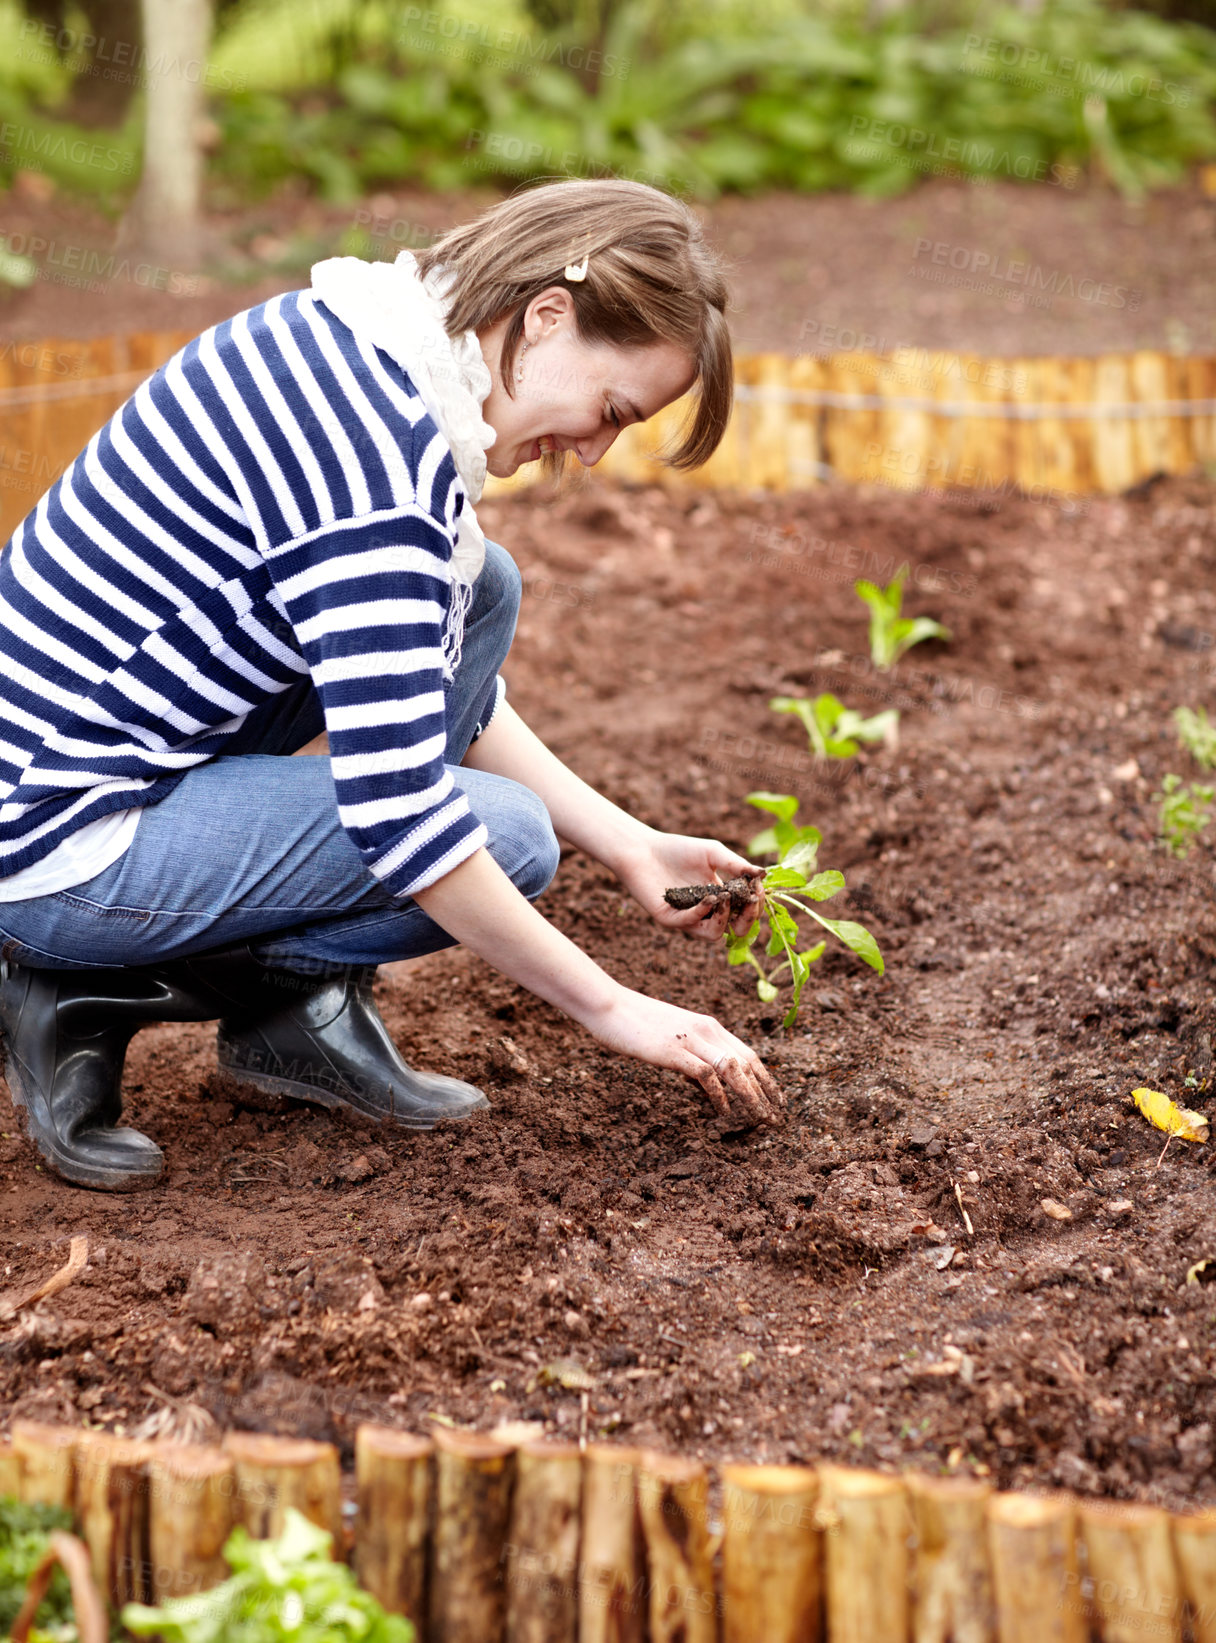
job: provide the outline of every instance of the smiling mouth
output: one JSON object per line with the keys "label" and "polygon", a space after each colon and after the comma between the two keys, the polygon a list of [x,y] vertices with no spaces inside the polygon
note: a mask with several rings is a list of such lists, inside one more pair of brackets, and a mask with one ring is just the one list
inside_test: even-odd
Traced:
{"label": "smiling mouth", "polygon": [[558,449],[555,437],[546,435],[539,438],[535,443],[534,448],[535,454],[530,460],[536,460],[545,455],[551,454]]}

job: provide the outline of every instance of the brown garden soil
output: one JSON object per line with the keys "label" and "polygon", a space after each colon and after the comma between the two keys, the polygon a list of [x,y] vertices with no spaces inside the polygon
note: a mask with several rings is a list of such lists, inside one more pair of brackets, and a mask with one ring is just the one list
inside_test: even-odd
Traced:
{"label": "brown garden soil", "polygon": [[[824,354],[918,348],[970,351],[988,357],[1091,354],[1143,348],[1185,353],[1216,353],[1216,168],[1209,167],[1183,185],[1130,202],[1096,181],[1067,187],[929,180],[898,199],[870,200],[839,194],[730,197],[699,207],[711,242],[727,261],[732,292],[731,327],[738,349]],[[41,277],[25,292],[0,291],[0,363],[6,343],[81,338],[161,328],[197,332],[279,292],[307,285],[311,263],[336,253],[351,230],[364,234],[358,254],[389,258],[472,216],[500,196],[485,189],[436,194],[404,184],[351,205],[328,205],[286,188],[262,203],[227,206],[214,188],[206,221],[210,250],[201,272],[147,263],[122,238],[121,225],[86,204],[55,194],[44,177],[27,172],[0,204],[4,243],[39,262]]]}
{"label": "brown garden soil", "polygon": [[[1216,1255],[1212,1146],[1166,1140],[1133,1109],[1130,1091],[1144,1083],[1201,1110],[1210,1104],[1216,940],[1211,843],[1176,865],[1155,844],[1154,790],[1168,769],[1195,774],[1173,742],[1172,706],[1213,701],[1216,557],[1211,484],[1177,479],[1067,513],[1038,503],[826,488],[780,500],[589,487],[555,499],[514,495],[485,506],[486,523],[524,567],[526,599],[507,678],[516,707],[585,778],[650,823],[745,844],[759,818],[741,801],[753,787],[796,793],[824,834],[822,862],[847,872],[849,911],[876,931],[888,964],[881,980],[843,950],[823,956],[792,1035],[715,948],[648,922],[602,866],[568,855],[542,905],[552,921],[627,984],[714,1014],[755,1046],[789,1092],[788,1119],[769,1132],[717,1121],[694,1085],[607,1052],[556,1012],[460,950],[382,972],[377,996],[407,1057],[482,1084],[493,1108],[464,1128],[421,1134],[350,1128],[317,1108],[268,1113],[209,1091],[211,1028],[149,1027],[133,1041],[125,1087],[130,1119],[167,1150],[164,1184],[131,1198],[89,1194],[48,1176],[10,1119],[0,1150],[4,1292],[21,1294],[66,1261],[71,1235],[89,1236],[90,1265],[73,1285],[0,1328],[0,1410],[132,1430],[240,1427],[351,1440],[362,1418],[424,1431],[435,1417],[483,1428],[511,1419],[718,1458],[815,1459],[982,1474],[1005,1486],[1053,1486],[1164,1502],[1213,1501],[1214,1291],[1187,1271]],[[768,697],[825,688],[856,706],[902,708],[901,745],[821,770]],[[911,560],[910,609],[944,619],[954,639],[915,650],[891,679],[871,671],[853,576]]]}

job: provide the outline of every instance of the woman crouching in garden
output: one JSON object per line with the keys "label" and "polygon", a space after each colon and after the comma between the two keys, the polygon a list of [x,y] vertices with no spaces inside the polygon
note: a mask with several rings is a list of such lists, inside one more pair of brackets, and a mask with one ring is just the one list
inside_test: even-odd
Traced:
{"label": "woman crouching in garden", "polygon": [[[619,433],[695,387],[695,413],[672,462],[694,468],[719,444],[730,412],[732,374],[723,278],[685,206],[638,183],[566,181],[521,193],[392,266],[339,257],[316,266],[311,289],[278,297],[203,333],[139,388],[21,523],[0,562],[0,1006],[9,1090],[42,1157],[70,1182],[121,1190],[156,1179],[164,1157],[150,1138],[120,1125],[122,1062],[132,1033],[144,1022],[218,1020],[219,1067],[258,1088],[422,1130],[488,1106],[472,1085],[405,1065],[372,1004],[373,968],[459,943],[576,1020],[604,1045],[697,1080],[717,1108],[772,1118],[783,1098],[758,1057],[714,1019],[633,992],[613,980],[531,906],[552,879],[562,838],[606,865],[658,923],[718,939],[730,910],[675,912],[662,900],[666,886],[759,871],[720,843],[655,831],[622,812],[564,767],[510,707],[498,672],[513,638],[521,581],[511,558],[481,535],[473,510],[486,479],[540,459],[596,464]],[[325,730],[329,755],[288,757]]]}

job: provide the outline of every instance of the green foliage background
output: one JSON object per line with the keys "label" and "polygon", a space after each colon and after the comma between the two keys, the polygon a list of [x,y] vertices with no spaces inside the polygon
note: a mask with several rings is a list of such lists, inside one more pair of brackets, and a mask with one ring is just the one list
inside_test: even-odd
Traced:
{"label": "green foliage background", "polygon": [[[878,196],[900,193],[934,170],[978,178],[1070,181],[1095,172],[1130,194],[1174,181],[1196,160],[1216,156],[1216,30],[1091,0],[1046,0],[1035,10],[1003,0],[968,5],[932,0],[872,9],[854,0],[437,0],[244,0],[221,8],[211,66],[212,105],[217,129],[211,176],[222,201],[256,195],[294,177],[336,203],[403,181],[447,188],[566,175],[633,175],[704,199],[722,191],[847,189]],[[75,83],[91,66],[76,54],[24,48],[0,54],[0,118],[49,132],[67,130]],[[70,146],[44,144],[37,165],[68,187],[120,194],[138,167],[138,99],[108,138],[134,161],[120,176],[72,163]],[[23,40],[21,0],[0,0],[0,38]],[[19,163],[21,149],[0,143],[0,181]]]}

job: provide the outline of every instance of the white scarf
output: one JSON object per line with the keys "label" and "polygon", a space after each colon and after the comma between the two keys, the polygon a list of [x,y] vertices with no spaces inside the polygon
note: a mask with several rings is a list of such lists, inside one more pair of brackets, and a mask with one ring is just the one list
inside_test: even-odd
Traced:
{"label": "white scarf", "polygon": [[487,471],[486,451],[496,438],[495,431],[482,417],[481,408],[493,383],[474,330],[450,338],[444,324],[449,277],[440,269],[420,280],[414,254],[403,250],[393,263],[369,262],[351,256],[328,259],[312,267],[312,291],[360,340],[384,351],[406,372],[449,447],[466,494],[450,563],[452,593],[443,640],[444,672],[450,680],[459,664],[465,619],[471,602],[473,585],[484,564],[485,540],[472,506],[481,498]]}

